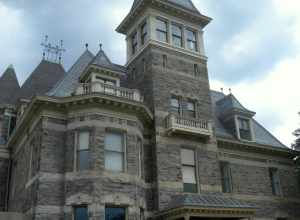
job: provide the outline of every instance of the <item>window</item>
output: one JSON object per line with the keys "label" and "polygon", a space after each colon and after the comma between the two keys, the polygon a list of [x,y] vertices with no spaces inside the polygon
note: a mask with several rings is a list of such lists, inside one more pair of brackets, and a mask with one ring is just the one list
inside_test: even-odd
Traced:
{"label": "window", "polygon": [[126,212],[125,208],[117,207],[109,207],[109,206],[105,208],[105,220],[126,220]]}
{"label": "window", "polygon": [[184,187],[184,192],[195,193],[197,193],[196,171],[195,158],[195,152],[194,150],[186,149],[181,149],[181,158],[182,168],[182,172]]}
{"label": "window", "polygon": [[221,162],[220,165],[221,173],[222,189],[223,193],[231,193],[233,190],[232,184],[232,180],[231,171],[229,163],[225,162]]}
{"label": "window", "polygon": [[163,67],[166,68],[167,66],[167,55],[163,55]]}
{"label": "window", "polygon": [[81,132],[79,132],[78,137],[77,157],[77,170],[80,171],[89,169],[89,140],[90,136],[89,132],[85,131]]}
{"label": "window", "polygon": [[115,86],[116,86],[117,82],[116,84],[116,80],[109,79],[100,77],[101,76],[96,76],[97,83],[98,82],[99,82],[110,85]]}
{"label": "window", "polygon": [[167,35],[168,33],[167,28],[168,24],[167,26],[167,21],[165,21],[161,19],[157,18],[156,22],[156,26],[157,40],[164,42],[167,42]]}
{"label": "window", "polygon": [[239,128],[240,138],[244,140],[249,140],[250,142],[251,138],[252,140],[251,135],[250,123],[249,119],[238,118]]}
{"label": "window", "polygon": [[194,51],[197,51],[197,47],[196,32],[190,30],[186,30],[187,44],[187,48]]}
{"label": "window", "polygon": [[73,208],[75,209],[73,210],[74,214],[73,213],[74,217],[74,220],[88,220],[89,218],[88,214],[88,210],[87,206],[78,206]]}
{"label": "window", "polygon": [[2,133],[1,142],[2,144],[6,144],[9,139],[9,138],[13,132],[16,125],[16,116],[9,113],[5,113],[3,122],[2,127]]}
{"label": "window", "polygon": [[180,114],[180,102],[179,97],[177,97],[173,96],[171,99],[171,111],[176,113]]}
{"label": "window", "polygon": [[272,188],[273,195],[279,196],[282,195],[282,191],[281,187],[280,180],[278,172],[278,169],[274,168],[270,168],[269,173],[270,171],[270,177]]}
{"label": "window", "polygon": [[198,64],[194,64],[194,76],[197,77],[199,76],[199,71]]}
{"label": "window", "polygon": [[182,47],[183,46],[182,37],[182,27],[176,24],[173,24],[172,27],[172,39],[173,45],[174,45],[178,47]]}
{"label": "window", "polygon": [[131,38],[132,42],[132,54],[135,54],[137,50],[138,43],[137,38],[137,32],[135,32],[132,36],[132,40]]}
{"label": "window", "polygon": [[147,39],[147,24],[145,21],[141,27],[141,44],[144,45]]}
{"label": "window", "polygon": [[124,171],[124,167],[125,161],[124,156],[125,158],[124,147],[124,135],[120,133],[106,133],[105,138],[105,167],[107,170],[116,171]]}
{"label": "window", "polygon": [[186,106],[186,111],[188,116],[191,117],[195,117],[196,115],[195,106],[195,102],[191,101],[187,101]]}

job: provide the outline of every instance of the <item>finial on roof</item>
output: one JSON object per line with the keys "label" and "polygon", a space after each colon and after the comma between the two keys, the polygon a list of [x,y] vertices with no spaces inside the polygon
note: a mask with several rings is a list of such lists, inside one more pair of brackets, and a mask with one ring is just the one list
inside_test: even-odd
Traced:
{"label": "finial on roof", "polygon": [[232,94],[232,90],[233,89],[229,88],[229,93]]}
{"label": "finial on roof", "polygon": [[102,43],[100,43],[99,45],[100,47],[101,52],[102,50]]}
{"label": "finial on roof", "polygon": [[224,93],[224,88],[221,88],[221,92]]}
{"label": "finial on roof", "polygon": [[10,64],[8,67],[8,69],[14,69],[13,64]]}
{"label": "finial on roof", "polygon": [[51,61],[57,63],[61,63],[62,57],[62,53],[66,51],[63,46],[63,40],[60,40],[60,41],[59,45],[54,46],[50,43],[48,43],[48,35],[46,35],[45,38],[44,42],[41,43],[41,46],[44,48],[43,53],[43,60]]}
{"label": "finial on roof", "polygon": [[89,44],[87,43],[86,42],[85,46],[88,51]]}

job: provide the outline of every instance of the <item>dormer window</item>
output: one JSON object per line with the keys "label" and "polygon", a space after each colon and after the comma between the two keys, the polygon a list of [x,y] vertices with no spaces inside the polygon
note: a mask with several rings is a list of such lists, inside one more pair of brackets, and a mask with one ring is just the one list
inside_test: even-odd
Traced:
{"label": "dormer window", "polygon": [[238,124],[239,128],[237,129],[239,129],[240,139],[250,141],[252,141],[251,128],[250,124],[250,120],[249,119],[239,118],[238,119]]}
{"label": "dormer window", "polygon": [[187,31],[186,29],[186,35],[187,47],[188,49],[193,51],[197,51],[197,47],[196,32],[188,29]]}
{"label": "dormer window", "polygon": [[168,33],[167,29],[168,25],[167,26],[167,21],[163,20],[159,18],[157,18],[156,23],[156,32],[157,40],[161,41],[162,42],[167,42],[167,37]]}
{"label": "dormer window", "polygon": [[138,43],[137,38],[137,32],[135,32],[132,36],[132,54],[135,54],[137,50]]}

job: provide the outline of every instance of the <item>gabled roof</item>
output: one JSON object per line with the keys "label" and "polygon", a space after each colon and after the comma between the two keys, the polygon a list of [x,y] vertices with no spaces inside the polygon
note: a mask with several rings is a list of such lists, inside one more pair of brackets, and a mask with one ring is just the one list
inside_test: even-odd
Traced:
{"label": "gabled roof", "polygon": [[10,65],[5,71],[1,77],[0,80],[0,105],[11,104],[15,104],[16,100],[16,94],[19,90],[20,88],[19,83],[17,79],[15,71],[12,65]]}
{"label": "gabled roof", "polygon": [[20,92],[18,96],[18,98],[25,98],[29,99],[36,95],[43,95],[50,91],[56,84],[65,74],[65,70],[61,64],[54,63],[44,60],[43,59],[40,63],[28,78],[22,86]]}
{"label": "gabled roof", "polygon": [[[225,106],[226,109],[226,105],[219,105],[220,100],[223,100],[228,97],[224,94],[220,92],[215,91],[211,91],[211,96],[213,112],[215,126],[215,130],[217,137],[224,138],[229,140],[233,140],[238,141],[233,131],[228,128],[224,125],[219,117],[222,112],[226,110],[223,107]],[[254,119],[252,118],[253,129],[255,137],[255,143],[262,145],[265,145],[275,147],[283,148],[287,149],[288,148],[284,145],[265,128],[259,123]],[[237,108],[247,109],[232,95],[230,98],[230,100],[233,96],[236,101],[230,103]]]}
{"label": "gabled roof", "polygon": [[[188,10],[199,13],[198,9],[196,8],[191,0],[164,0],[170,3]],[[134,2],[132,8],[133,9],[137,6],[139,2],[144,1],[142,0],[134,0]]]}
{"label": "gabled roof", "polygon": [[126,68],[122,66],[112,63],[106,54],[101,47],[99,51],[97,54],[90,63],[90,65],[95,65],[99,67],[101,67],[114,71],[124,73],[126,72]]}
{"label": "gabled roof", "polygon": [[64,78],[61,79],[56,85],[56,86],[47,94],[51,96],[64,97],[69,96],[73,93],[79,82],[79,78],[82,73],[93,59],[94,55],[88,50],[84,50],[86,51],[80,56],[67,73]]}

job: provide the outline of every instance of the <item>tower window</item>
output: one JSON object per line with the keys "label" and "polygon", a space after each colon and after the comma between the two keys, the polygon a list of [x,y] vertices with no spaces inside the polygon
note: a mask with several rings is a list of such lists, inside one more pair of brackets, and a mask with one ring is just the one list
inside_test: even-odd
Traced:
{"label": "tower window", "polygon": [[191,30],[186,30],[186,34],[187,38],[186,37],[187,43],[187,48],[193,51],[197,51],[197,47],[196,32]]}
{"label": "tower window", "polygon": [[220,165],[221,175],[222,189],[223,193],[231,193],[233,190],[232,184],[232,180],[231,169],[229,163],[225,162],[221,162]]}
{"label": "tower window", "polygon": [[189,117],[195,117],[196,115],[196,110],[195,112],[196,107],[195,106],[195,102],[193,101],[188,101],[186,104],[186,111]]}
{"label": "tower window", "polygon": [[132,36],[132,40],[131,38],[132,42],[132,54],[135,54],[137,50],[138,43],[137,38],[137,32],[135,32]]}
{"label": "tower window", "polygon": [[77,156],[77,170],[82,171],[80,170],[85,170],[89,169],[89,139],[90,135],[89,132],[85,131],[81,132],[80,131],[78,137]]}
{"label": "tower window", "polygon": [[141,27],[141,44],[144,45],[147,39],[147,24],[145,21]]}
{"label": "tower window", "polygon": [[269,173],[270,173],[270,177],[272,188],[273,195],[280,196],[282,195],[282,191],[281,187],[280,180],[278,172],[278,169],[274,168],[270,168]]}
{"label": "tower window", "polygon": [[179,97],[177,97],[173,96],[171,99],[171,111],[176,113],[180,114],[180,102]]}
{"label": "tower window", "polygon": [[162,42],[167,42],[167,35],[168,33],[167,28],[168,24],[167,26],[167,21],[157,18],[156,22],[156,26],[157,40],[161,41]]}
{"label": "tower window", "polygon": [[240,137],[241,139],[250,141],[252,140],[251,135],[250,123],[249,119],[239,118],[238,117],[239,129]]}
{"label": "tower window", "polygon": [[194,150],[186,149],[181,149],[181,154],[182,172],[184,188],[184,192],[195,193],[197,193],[197,189],[196,172],[195,156],[195,152]]}
{"label": "tower window", "polygon": [[115,133],[109,132],[111,133],[106,133],[105,138],[105,167],[107,170],[116,171],[120,171],[118,172],[124,171],[125,160],[124,139],[124,134],[120,133]]}
{"label": "tower window", "polygon": [[176,24],[173,24],[172,27],[172,39],[173,45],[174,45],[178,47],[182,47],[183,46],[182,37],[182,27]]}

